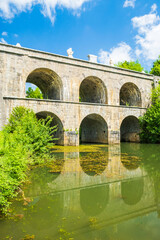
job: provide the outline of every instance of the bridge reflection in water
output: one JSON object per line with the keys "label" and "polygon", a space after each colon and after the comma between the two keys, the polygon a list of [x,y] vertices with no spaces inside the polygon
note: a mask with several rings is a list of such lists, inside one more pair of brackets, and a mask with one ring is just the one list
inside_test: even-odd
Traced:
{"label": "bridge reflection in water", "polygon": [[[20,205],[16,206],[17,211],[23,212],[24,218],[18,225],[13,222],[6,229],[4,224],[2,232],[8,232],[11,228],[16,237],[17,231],[21,232],[25,225],[26,232],[33,232],[38,239],[43,239],[42,236],[52,236],[55,240],[61,233],[60,228],[66,228],[67,232],[74,233],[75,239],[105,239],[106,233],[101,233],[101,229],[111,229],[121,222],[125,222],[131,219],[135,219],[155,211],[157,211],[158,199],[154,192],[156,191],[154,182],[149,177],[141,164],[141,158],[139,157],[139,144],[113,145],[107,147],[103,145],[97,145],[91,149],[90,146],[76,148],[72,148],[57,147],[56,154],[57,164],[49,174],[47,168],[33,170],[32,185],[26,188],[25,192],[25,196],[32,198],[34,200],[27,206],[25,212]],[[128,150],[126,151],[126,145]]]}

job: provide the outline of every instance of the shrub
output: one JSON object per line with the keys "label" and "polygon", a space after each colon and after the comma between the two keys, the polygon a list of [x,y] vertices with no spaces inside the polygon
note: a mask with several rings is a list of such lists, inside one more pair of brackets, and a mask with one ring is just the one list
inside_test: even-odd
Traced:
{"label": "shrub", "polygon": [[14,108],[7,125],[4,128],[4,129],[0,134],[1,143],[0,146],[0,207],[2,212],[5,214],[10,204],[10,199],[14,197],[16,194],[15,190],[19,187],[19,185],[25,181],[27,171],[30,165],[38,164],[44,161],[48,157],[50,149],[53,146],[54,134],[57,129],[57,126],[51,126],[52,118],[48,116],[46,119],[42,119],[38,120],[35,114],[32,110],[21,107]]}

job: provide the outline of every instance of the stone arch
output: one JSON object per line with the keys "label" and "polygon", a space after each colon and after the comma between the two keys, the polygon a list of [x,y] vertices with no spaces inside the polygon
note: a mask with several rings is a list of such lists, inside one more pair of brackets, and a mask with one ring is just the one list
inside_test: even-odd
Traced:
{"label": "stone arch", "polygon": [[81,84],[79,90],[79,98],[81,102],[88,102],[95,103],[108,104],[107,89],[104,83],[100,78],[94,76],[90,76],[86,78],[81,82]]}
{"label": "stone arch", "polygon": [[140,138],[139,136],[140,130],[140,126],[138,118],[137,118],[134,116],[129,116],[127,117],[122,121],[120,129],[121,141],[122,142],[140,142]]}
{"label": "stone arch", "polygon": [[120,105],[131,106],[142,107],[141,93],[139,89],[134,83],[133,83],[130,82],[126,83],[121,87],[120,92]]}
{"label": "stone arch", "polygon": [[35,85],[40,89],[42,93],[44,98],[47,99],[59,100],[63,100],[63,88],[62,81],[58,74],[51,70],[47,68],[38,68],[34,70],[28,75],[26,82],[29,83],[31,83]]}
{"label": "stone arch", "polygon": [[59,140],[55,140],[55,144],[60,145],[64,145],[64,136],[63,125],[61,121],[58,116],[53,113],[45,111],[40,112],[36,113],[37,118],[40,119],[44,119],[48,116],[51,116],[53,119],[51,125],[53,126],[57,125],[58,129],[54,136],[54,138],[56,138]]}
{"label": "stone arch", "polygon": [[109,185],[104,185],[106,186],[98,186],[84,189],[80,190],[80,204],[83,211],[87,216],[96,216],[103,212],[106,206],[109,201]]}
{"label": "stone arch", "polygon": [[86,116],[81,123],[80,128],[80,143],[108,143],[108,127],[106,122],[103,117],[97,114],[90,114]]}
{"label": "stone arch", "polygon": [[129,180],[125,181],[121,183],[121,194],[124,202],[128,205],[134,205],[138,203],[141,199],[143,194],[144,188],[144,181],[142,177],[141,178]]}

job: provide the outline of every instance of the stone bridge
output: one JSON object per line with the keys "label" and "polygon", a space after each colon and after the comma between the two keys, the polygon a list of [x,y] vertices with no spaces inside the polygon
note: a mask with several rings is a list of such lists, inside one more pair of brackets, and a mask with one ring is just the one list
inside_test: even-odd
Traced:
{"label": "stone bridge", "polygon": [[[78,145],[80,141],[86,143],[86,142],[95,143],[118,143],[121,141],[139,141],[138,134],[140,130],[138,121],[138,117],[144,114],[150,103],[150,95],[154,79],[152,75],[132,71],[110,66],[48,53],[4,44],[0,44],[0,123],[1,129],[6,122],[13,108],[17,106],[23,106],[28,107],[34,110],[38,118],[44,118],[48,115],[53,116],[53,124],[58,126],[58,130],[56,135],[59,139],[56,144],[67,145]],[[36,99],[26,99],[26,82],[34,84],[40,89],[43,94],[44,99],[40,100]]]}

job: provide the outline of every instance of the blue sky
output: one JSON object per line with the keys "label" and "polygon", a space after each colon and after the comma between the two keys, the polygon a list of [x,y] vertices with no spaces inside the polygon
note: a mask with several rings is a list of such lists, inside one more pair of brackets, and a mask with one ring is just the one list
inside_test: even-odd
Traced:
{"label": "blue sky", "polygon": [[149,70],[152,66],[153,61],[160,55],[160,1],[144,0],[0,0],[0,41],[6,43],[15,45],[18,43],[24,47],[36,49],[63,55],[67,55],[66,50],[71,47],[74,52],[74,57],[87,60],[87,54],[93,54],[98,56],[98,62],[108,65],[110,57],[115,64],[119,61],[130,60],[134,60],[138,59],[145,68]]}

